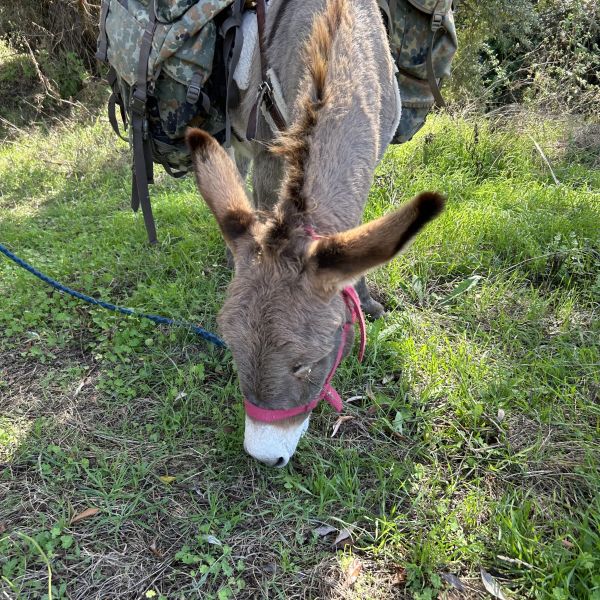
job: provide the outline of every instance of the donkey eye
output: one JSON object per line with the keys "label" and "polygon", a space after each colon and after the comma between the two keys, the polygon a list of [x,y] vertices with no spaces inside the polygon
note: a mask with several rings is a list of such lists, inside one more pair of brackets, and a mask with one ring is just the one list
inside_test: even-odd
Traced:
{"label": "donkey eye", "polygon": [[297,377],[306,377],[310,375],[312,368],[313,365],[296,365],[293,370],[293,374]]}

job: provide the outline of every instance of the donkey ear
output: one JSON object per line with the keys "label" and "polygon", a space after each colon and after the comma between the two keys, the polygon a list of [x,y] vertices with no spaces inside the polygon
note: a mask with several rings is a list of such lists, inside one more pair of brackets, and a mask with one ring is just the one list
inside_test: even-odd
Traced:
{"label": "donkey ear", "polygon": [[309,260],[314,263],[320,286],[328,292],[340,289],[369,270],[387,262],[403,249],[425,224],[437,216],[444,208],[445,200],[441,195],[431,192],[423,192],[397,210],[376,220],[347,231],[325,237],[313,242],[309,248]]}
{"label": "donkey ear", "polygon": [[255,221],[255,215],[244,189],[243,183],[237,169],[225,151],[211,135],[201,129],[191,128],[186,131],[186,141],[191,151],[194,169],[199,190],[215,217],[226,242],[235,255],[241,243],[251,235],[251,228]]}

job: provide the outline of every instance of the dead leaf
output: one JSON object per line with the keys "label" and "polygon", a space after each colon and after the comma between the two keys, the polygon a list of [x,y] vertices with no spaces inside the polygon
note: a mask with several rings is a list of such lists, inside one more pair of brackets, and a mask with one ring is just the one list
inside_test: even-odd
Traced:
{"label": "dead leaf", "polygon": [[173,476],[164,475],[159,477],[160,481],[167,485],[172,483],[177,479],[175,478],[177,477]]}
{"label": "dead leaf", "polygon": [[366,398],[365,396],[361,395],[355,395],[345,400],[346,403],[351,403],[358,400],[362,400]]}
{"label": "dead leaf", "polygon": [[333,427],[333,432],[332,430],[331,438],[333,438],[338,432],[341,425],[346,421],[354,419],[354,417],[349,415],[344,415],[339,417],[338,418]]}
{"label": "dead leaf", "polygon": [[445,572],[441,572],[440,577],[446,582],[455,588],[459,591],[464,592],[465,590],[464,584],[462,582],[458,577],[452,574]]}
{"label": "dead leaf", "polygon": [[482,581],[485,588],[491,595],[499,600],[506,600],[506,597],[503,592],[499,584],[493,576],[486,571],[480,566],[480,572]]}
{"label": "dead leaf", "polygon": [[363,566],[361,561],[357,558],[354,558],[350,563],[347,568],[345,572],[345,585],[349,587],[353,585],[357,580],[361,571]]}
{"label": "dead leaf", "polygon": [[407,574],[404,568],[400,566],[396,566],[394,574],[392,578],[392,585],[400,586],[404,586],[407,578]]}
{"label": "dead leaf", "polygon": [[81,392],[84,387],[89,384],[91,379],[90,377],[87,377],[82,379],[75,390],[73,394],[74,398],[76,398]]}
{"label": "dead leaf", "polygon": [[275,562],[269,562],[271,563],[266,563],[262,568],[265,573],[274,574],[272,575],[276,574],[277,570],[278,570],[277,565]]}
{"label": "dead leaf", "polygon": [[566,548],[568,549],[572,549],[574,546],[574,544],[570,541],[566,539],[562,539],[564,540],[561,540],[561,544]]}
{"label": "dead leaf", "polygon": [[350,526],[346,528],[344,528],[340,531],[335,540],[331,546],[331,548],[338,549],[344,548],[345,546],[353,544],[352,533],[355,527],[354,526]]}
{"label": "dead leaf", "polygon": [[153,541],[149,548],[152,554],[158,558],[164,558],[164,554],[157,548],[156,541]]}
{"label": "dead leaf", "polygon": [[204,540],[211,545],[222,546],[222,542],[217,538],[213,535],[208,535],[203,536]]}
{"label": "dead leaf", "polygon": [[375,414],[376,413],[378,409],[377,405],[371,405],[367,410],[367,414],[370,416]]}
{"label": "dead leaf", "polygon": [[76,523],[82,520],[93,516],[97,514],[100,510],[99,508],[95,507],[90,507],[74,516],[71,520],[71,525]]}
{"label": "dead leaf", "polygon": [[7,525],[5,523],[1,522],[0,523],[0,535],[6,532],[7,528]]}
{"label": "dead leaf", "polygon": [[502,423],[503,422],[505,418],[505,414],[506,414],[504,409],[500,408],[497,413],[497,419],[498,423]]}
{"label": "dead leaf", "polygon": [[313,533],[319,536],[320,537],[324,537],[338,530],[336,529],[338,528],[328,525],[323,525],[313,530]]}

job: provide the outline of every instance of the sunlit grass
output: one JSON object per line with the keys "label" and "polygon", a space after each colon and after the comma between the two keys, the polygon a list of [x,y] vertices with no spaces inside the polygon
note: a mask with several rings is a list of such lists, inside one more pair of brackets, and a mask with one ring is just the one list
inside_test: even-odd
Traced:
{"label": "sunlit grass", "polygon": [[[276,597],[435,598],[448,588],[440,573],[456,574],[477,598],[481,596],[480,565],[518,598],[597,598],[600,590],[599,494],[600,440],[598,297],[600,197],[598,173],[558,151],[561,129],[551,122],[489,123],[437,117],[410,144],[390,149],[378,170],[365,215],[372,219],[426,188],[447,194],[448,210],[420,236],[406,254],[371,275],[371,283],[390,311],[384,320],[369,324],[369,345],[363,365],[349,357],[335,379],[344,397],[364,396],[344,409],[351,417],[331,439],[335,417],[328,408],[318,409],[290,467],[282,472],[262,468],[242,453],[243,411],[229,353],[210,348],[190,334],[93,309],[54,292],[8,261],[0,260],[0,505],[0,566],[7,597],[38,598],[44,593],[46,565],[18,532],[33,537],[49,558],[57,597],[129,597],[155,591],[158,597]],[[130,211],[128,150],[101,120],[30,134],[0,148],[0,241],[50,275],[79,290],[141,310],[191,320],[213,329],[229,277],[224,246],[212,217],[198,196],[192,178],[176,181],[160,175],[151,193],[161,242],[149,249],[141,216]],[[331,547],[335,534],[322,538],[312,531],[322,523],[355,526],[354,548],[336,553]],[[363,565],[356,584],[344,588],[344,571],[356,556]],[[556,186],[530,137],[542,144],[562,185]],[[101,509],[96,517],[71,526],[70,518],[90,505]],[[205,541],[214,535],[224,546]]]}

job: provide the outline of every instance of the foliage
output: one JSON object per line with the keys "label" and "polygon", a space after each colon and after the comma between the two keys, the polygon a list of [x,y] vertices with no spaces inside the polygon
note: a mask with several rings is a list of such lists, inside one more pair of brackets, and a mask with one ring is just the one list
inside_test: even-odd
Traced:
{"label": "foliage", "polygon": [[[448,573],[482,595],[481,566],[514,598],[598,598],[600,496],[598,296],[600,292],[599,171],[570,149],[563,123],[516,115],[518,120],[486,121],[435,117],[410,144],[390,149],[377,172],[366,215],[373,219],[423,189],[441,189],[449,198],[448,210],[400,258],[370,277],[389,314],[368,326],[369,342],[364,364],[348,357],[335,377],[343,397],[361,397],[344,407],[349,419],[330,437],[336,417],[326,406],[316,411],[296,456],[285,470],[264,469],[242,453],[243,411],[230,357],[182,331],[162,328],[88,307],[51,290],[5,259],[0,260],[0,521],[0,596],[41,599],[50,583],[53,597],[240,598],[260,597],[433,598],[451,594]],[[82,291],[146,311],[192,320],[212,329],[230,274],[221,237],[191,178],[173,180],[158,173],[153,199],[160,240],[157,248],[147,247],[143,220],[128,208],[130,174],[127,147],[113,136],[104,118],[25,135],[0,149],[0,240],[42,270]],[[338,529],[353,524],[354,548],[332,549],[334,534],[315,533],[323,523]],[[354,583],[346,585],[343,570],[356,557],[364,564]],[[544,151],[560,184],[556,186],[532,138]],[[75,524],[71,518],[93,505],[98,513]]]}
{"label": "foliage", "polygon": [[453,76],[448,85],[449,96],[463,103],[474,103],[478,110],[515,102],[527,102],[554,111],[570,110],[590,115],[596,114],[600,108],[600,6],[595,0],[545,0],[537,3],[532,0],[493,0],[489,2],[473,2],[466,0],[458,5],[457,20],[459,35],[459,49]]}
{"label": "foliage", "polygon": [[52,58],[65,56],[71,54],[77,57],[86,69],[93,72],[95,68],[95,52],[100,2],[95,0],[26,0],[19,2],[0,4],[0,37],[9,42],[15,49],[23,51],[30,48],[36,55],[44,49]]}
{"label": "foliage", "polygon": [[97,74],[97,64],[94,57],[99,5],[83,0],[45,0],[33,2],[29,1],[0,4],[0,60],[2,64],[0,79],[0,133],[7,133],[7,128],[13,131],[43,117],[47,119],[59,113],[63,116],[73,105],[71,100],[80,93],[92,74]]}

